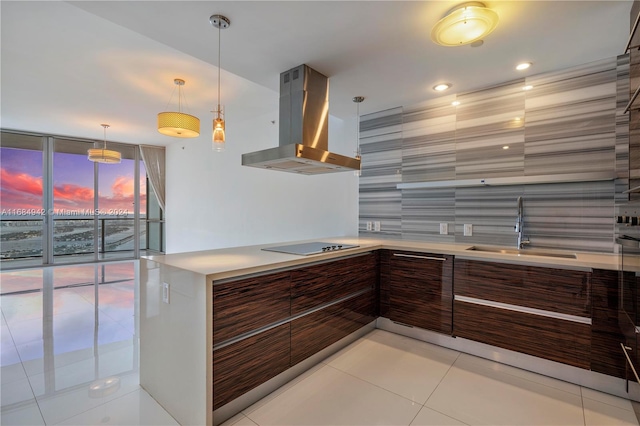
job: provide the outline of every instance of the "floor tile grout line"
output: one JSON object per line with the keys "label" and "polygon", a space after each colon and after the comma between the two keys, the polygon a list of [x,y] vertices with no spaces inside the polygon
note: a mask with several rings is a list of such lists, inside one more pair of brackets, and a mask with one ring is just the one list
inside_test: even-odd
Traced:
{"label": "floor tile grout line", "polygon": [[[257,426],[260,426],[257,422],[252,419],[247,415],[241,412],[241,414],[251,422]],[[232,426],[240,422],[241,419],[231,425]]]}
{"label": "floor tile grout line", "polygon": [[584,396],[582,391],[583,389],[581,385],[580,387],[580,397],[582,409],[583,422],[584,426],[586,426],[586,416],[584,404]]}
{"label": "floor tile grout line", "polygon": [[[582,393],[582,389],[586,387],[580,385],[581,391],[581,396],[583,400],[585,399],[591,401],[621,410],[627,411],[630,412],[634,412],[633,407],[629,409],[625,408],[600,400],[586,396]],[[610,394],[606,392],[598,391],[587,387],[585,388],[597,392],[603,393],[610,396],[631,402],[631,400],[620,397],[616,395]]]}
{"label": "floor tile grout line", "polygon": [[417,404],[421,406],[425,406],[420,402],[411,400],[411,399],[385,388],[381,386],[364,379],[342,370],[338,368],[327,364],[327,366],[341,373],[343,373],[349,376],[365,383],[402,398],[412,403]]}
{"label": "floor tile grout line", "polygon": [[315,368],[324,363],[322,361],[317,364],[311,367],[300,374],[288,382],[279,387],[264,397],[239,412],[247,417],[250,414],[256,411],[262,407],[260,407],[248,412],[245,411],[250,408],[270,395],[281,390],[282,388],[286,386],[292,382],[297,380],[301,376],[308,373],[310,370],[315,369],[315,371],[313,371],[306,377],[302,378],[298,381],[285,390],[279,393],[271,399],[268,403],[270,403],[302,382],[306,380],[310,377],[314,375],[324,367]]}
{"label": "floor tile grout line", "polygon": [[429,395],[425,401],[423,405],[424,406],[426,407],[426,405],[429,400],[449,373],[457,361],[460,357],[462,353],[458,351],[458,354],[445,373]]}

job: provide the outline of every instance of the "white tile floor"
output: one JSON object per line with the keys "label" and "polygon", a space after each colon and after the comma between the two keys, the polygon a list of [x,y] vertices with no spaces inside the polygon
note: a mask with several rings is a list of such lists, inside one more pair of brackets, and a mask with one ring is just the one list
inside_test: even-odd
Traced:
{"label": "white tile floor", "polygon": [[[380,330],[376,330],[313,368],[228,421],[224,425],[367,425],[382,424],[405,425],[638,425],[630,401]],[[174,425],[178,424],[139,385],[138,359],[136,262],[0,272],[1,425],[37,425],[50,424],[79,425]]]}
{"label": "white tile floor", "polygon": [[638,425],[631,403],[627,400],[571,384],[384,331],[375,330],[252,406],[225,422],[223,426],[310,425],[537,425]]}
{"label": "white tile floor", "polygon": [[4,271],[0,273],[0,356],[1,402],[0,425],[51,425],[55,424],[76,425],[177,425],[176,421],[139,386],[139,343],[137,329],[137,262],[119,262],[106,264],[72,266],[16,271]]}

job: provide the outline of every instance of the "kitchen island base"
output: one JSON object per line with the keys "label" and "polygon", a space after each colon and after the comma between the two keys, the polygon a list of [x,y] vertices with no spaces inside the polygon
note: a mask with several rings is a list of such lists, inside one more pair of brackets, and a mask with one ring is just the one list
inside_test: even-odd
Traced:
{"label": "kitchen island base", "polygon": [[376,329],[376,320],[336,342],[317,353],[302,361],[271,379],[223,406],[213,412],[213,425],[217,426],[255,403],[298,377],[317,365],[325,359],[357,340]]}

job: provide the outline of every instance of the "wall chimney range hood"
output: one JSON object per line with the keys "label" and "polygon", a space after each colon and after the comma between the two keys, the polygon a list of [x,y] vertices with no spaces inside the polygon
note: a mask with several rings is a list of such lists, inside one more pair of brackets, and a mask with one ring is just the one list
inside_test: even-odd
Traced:
{"label": "wall chimney range hood", "polygon": [[310,175],[360,170],[360,159],[328,152],[328,95],[329,91],[328,78],[317,71],[304,64],[280,74],[279,146],[242,155],[242,165],[287,172]]}

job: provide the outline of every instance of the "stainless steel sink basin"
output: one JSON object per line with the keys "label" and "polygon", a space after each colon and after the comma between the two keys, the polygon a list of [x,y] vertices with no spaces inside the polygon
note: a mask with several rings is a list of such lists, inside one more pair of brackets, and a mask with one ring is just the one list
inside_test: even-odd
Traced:
{"label": "stainless steel sink basin", "polygon": [[576,259],[576,255],[571,253],[559,253],[550,251],[546,251],[534,249],[525,249],[505,248],[489,246],[473,246],[466,249],[472,251],[496,253],[505,254],[512,254],[520,256],[537,256],[561,258]]}

